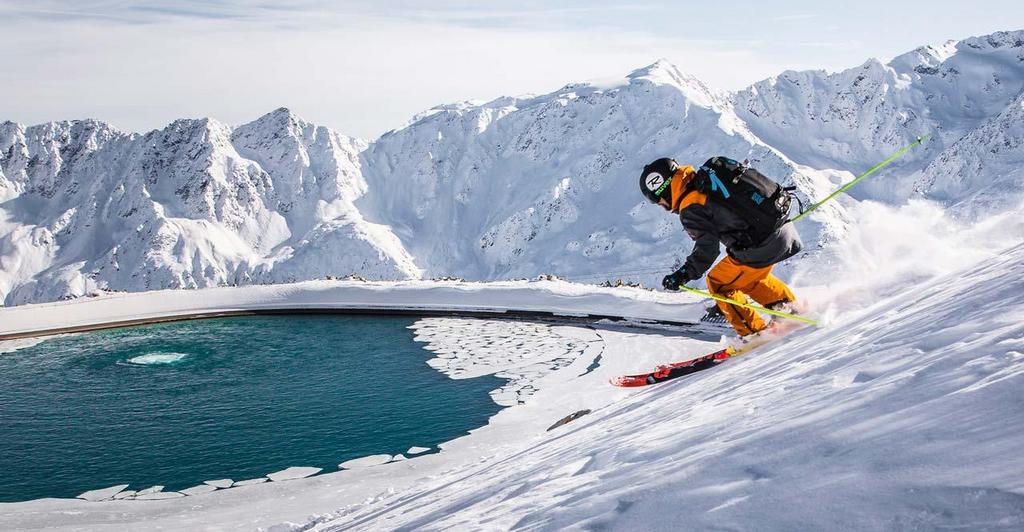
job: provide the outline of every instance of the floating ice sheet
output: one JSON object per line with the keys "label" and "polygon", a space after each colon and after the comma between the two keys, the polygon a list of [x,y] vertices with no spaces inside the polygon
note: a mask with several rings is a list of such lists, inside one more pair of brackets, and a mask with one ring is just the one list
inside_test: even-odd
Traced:
{"label": "floating ice sheet", "polygon": [[237,487],[258,484],[267,482],[270,480],[266,477],[259,477],[259,478],[237,481],[233,483],[232,487]]}
{"label": "floating ice sheet", "polygon": [[414,446],[414,447],[409,448],[405,454],[414,455],[421,454],[430,450],[430,448]]}
{"label": "floating ice sheet", "polygon": [[161,485],[155,485],[148,488],[141,490],[137,492],[136,496],[143,496],[162,491],[165,486]]}
{"label": "floating ice sheet", "polygon": [[217,487],[207,484],[201,484],[182,490],[181,489],[181,493],[188,496],[192,496],[210,492],[217,490]]}
{"label": "floating ice sheet", "polygon": [[213,486],[217,488],[227,488],[231,487],[235,482],[231,479],[218,479],[214,480],[208,480],[203,483]]}
{"label": "floating ice sheet", "polygon": [[82,493],[77,498],[83,499],[89,501],[100,501],[110,499],[128,487],[128,484],[123,484],[101,489],[93,490]]}
{"label": "floating ice sheet", "polygon": [[179,492],[168,492],[160,491],[143,495],[136,495],[134,500],[160,500],[176,498],[185,496]]}
{"label": "floating ice sheet", "polygon": [[471,378],[489,374],[509,380],[508,384],[491,393],[492,400],[501,405],[508,406],[523,403],[537,391],[536,382],[552,372],[569,365],[592,344],[601,341],[599,336],[586,327],[569,326],[527,321],[474,319],[470,318],[423,318],[410,327],[417,331],[415,339],[427,344],[424,348],[437,354],[428,364],[453,378]]}
{"label": "floating ice sheet", "polygon": [[303,478],[314,475],[322,471],[322,468],[310,467],[289,467],[289,468],[266,475],[272,481],[282,481]]}
{"label": "floating ice sheet", "polygon": [[353,469],[380,465],[392,461],[392,455],[388,454],[380,454],[378,455],[372,455],[346,461],[338,465],[340,469]]}

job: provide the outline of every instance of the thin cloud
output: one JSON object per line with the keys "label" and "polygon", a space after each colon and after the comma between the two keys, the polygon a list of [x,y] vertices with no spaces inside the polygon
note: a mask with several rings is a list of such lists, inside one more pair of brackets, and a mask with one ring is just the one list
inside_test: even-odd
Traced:
{"label": "thin cloud", "polygon": [[775,22],[782,22],[795,21],[808,20],[818,18],[819,14],[812,14],[808,13],[806,14],[795,14],[776,16],[768,20]]}
{"label": "thin cloud", "polygon": [[246,19],[251,17],[238,10],[206,9],[207,8],[157,5],[152,6],[135,6],[128,8],[131,12],[143,14],[162,15],[167,15],[177,17],[209,19],[219,20],[240,19]]}
{"label": "thin cloud", "polygon": [[[283,105],[311,120],[368,139],[439,103],[472,99],[489,100],[502,95],[549,92],[574,81],[624,75],[662,56],[714,88],[738,89],[791,68],[840,69],[858,66],[868,56],[883,57],[929,43],[1023,24],[1010,8],[998,22],[962,14],[919,20],[903,5],[891,4],[892,17],[860,18],[836,7],[813,15],[807,7],[779,7],[726,0],[714,5],[647,0],[625,3],[596,0],[524,1],[514,10],[496,2],[393,0],[387,2],[303,0],[281,3],[270,0],[177,1],[93,0],[37,0],[30,3],[0,0],[0,31],[7,46],[0,48],[5,73],[0,88],[0,118],[30,123],[92,116],[133,131],[159,127],[181,116],[212,116],[229,123],[242,123]],[[721,33],[721,14],[727,11],[739,32]]]}
{"label": "thin cloud", "polygon": [[95,20],[136,24],[146,21],[138,17],[130,17],[122,14],[102,12],[95,12],[76,10],[48,9],[16,7],[0,4],[0,16],[8,22],[15,21],[19,19],[32,19],[43,22],[55,22],[85,20]]}
{"label": "thin cloud", "polygon": [[807,48],[813,48],[837,50],[861,49],[865,47],[864,42],[857,40],[849,40],[847,41],[809,41],[793,43],[797,46]]}
{"label": "thin cloud", "polygon": [[606,5],[598,4],[550,6],[546,2],[513,10],[455,2],[441,2],[425,7],[415,2],[393,2],[386,4],[378,2],[358,0],[341,3],[322,0],[296,1],[285,5],[260,0],[178,1],[173,2],[134,0],[115,1],[105,0],[82,0],[74,3],[75,9],[66,9],[67,2],[56,0],[43,0],[35,3],[36,7],[26,8],[8,0],[0,0],[0,13],[20,14],[58,21],[64,18],[87,19],[93,18],[129,22],[157,22],[171,18],[196,18],[218,20],[278,21],[282,18],[330,17],[336,19],[363,16],[395,20],[399,19],[458,24],[505,22],[511,24],[543,22],[548,19],[551,23],[575,22],[573,17],[592,16],[591,23],[600,22],[608,13],[644,12],[655,8],[641,5]]}
{"label": "thin cloud", "polygon": [[613,6],[544,8],[520,10],[452,9],[417,10],[400,12],[394,15],[399,17],[453,22],[460,21],[470,21],[513,20],[520,21],[559,16],[605,14],[616,12],[641,12],[653,10],[653,7],[634,5]]}
{"label": "thin cloud", "polygon": [[[266,4],[241,1],[218,1],[208,2],[188,1],[166,2],[83,0],[72,3],[74,9],[65,8],[68,2],[45,0],[35,2],[32,8],[4,0],[0,0],[0,14],[11,16],[31,18],[44,22],[62,22],[78,20],[94,20],[134,24],[163,22],[176,18],[194,18],[216,20],[230,20],[255,19],[263,12],[278,11],[278,8]],[[0,20],[0,25],[7,21]]]}

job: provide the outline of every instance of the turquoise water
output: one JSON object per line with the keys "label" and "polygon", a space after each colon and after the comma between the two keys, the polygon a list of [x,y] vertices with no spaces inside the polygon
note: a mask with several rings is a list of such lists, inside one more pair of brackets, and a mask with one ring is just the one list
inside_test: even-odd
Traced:
{"label": "turquoise water", "polygon": [[48,497],[73,497],[87,490],[128,482],[134,490],[161,483],[168,490],[182,489],[216,478],[246,479],[257,477],[291,466],[317,466],[333,472],[339,462],[371,454],[402,453],[412,446],[432,447],[482,425],[500,409],[487,394],[505,382],[493,377],[453,380],[425,365],[431,355],[413,340],[412,317],[266,316],[181,322],[102,331],[52,339],[0,357],[0,502]]}

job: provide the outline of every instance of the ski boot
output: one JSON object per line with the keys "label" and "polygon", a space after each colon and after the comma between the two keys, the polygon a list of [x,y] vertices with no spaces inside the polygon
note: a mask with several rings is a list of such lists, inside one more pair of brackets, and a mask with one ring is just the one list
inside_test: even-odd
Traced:
{"label": "ski boot", "polygon": [[727,322],[724,314],[717,305],[713,305],[713,306],[706,308],[706,314],[699,320],[700,322],[716,324],[726,324]]}
{"label": "ski boot", "polygon": [[764,307],[770,310],[796,315],[804,313],[807,309],[806,305],[801,301],[795,301],[782,300],[767,305]]}

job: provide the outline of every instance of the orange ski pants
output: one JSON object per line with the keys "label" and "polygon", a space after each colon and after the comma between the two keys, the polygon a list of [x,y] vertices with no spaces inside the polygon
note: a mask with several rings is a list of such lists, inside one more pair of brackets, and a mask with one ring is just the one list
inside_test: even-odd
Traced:
{"label": "orange ski pants", "polygon": [[[763,306],[782,301],[794,301],[795,296],[788,286],[771,274],[772,266],[757,268],[744,265],[727,256],[710,270],[707,276],[707,285],[710,293],[745,303],[749,303],[748,296]],[[718,301],[717,304],[728,321],[741,337],[762,330],[766,327],[766,323],[756,311],[724,302]]]}

